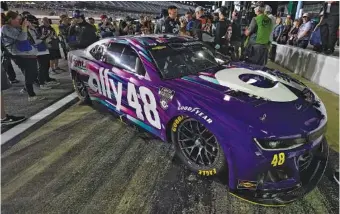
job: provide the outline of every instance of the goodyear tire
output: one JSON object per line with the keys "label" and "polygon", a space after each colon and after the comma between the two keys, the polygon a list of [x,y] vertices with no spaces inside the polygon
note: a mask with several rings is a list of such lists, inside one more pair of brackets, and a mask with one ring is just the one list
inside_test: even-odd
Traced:
{"label": "goodyear tire", "polygon": [[88,93],[87,89],[85,85],[80,79],[78,74],[74,74],[72,80],[73,78],[73,85],[76,92],[81,103],[90,105],[91,104],[91,100]]}
{"label": "goodyear tire", "polygon": [[172,135],[172,139],[178,158],[191,170],[199,175],[206,176],[212,176],[221,173],[226,167],[226,163],[224,153],[214,134],[209,131],[205,126],[195,119],[178,116],[174,121],[171,129]]}

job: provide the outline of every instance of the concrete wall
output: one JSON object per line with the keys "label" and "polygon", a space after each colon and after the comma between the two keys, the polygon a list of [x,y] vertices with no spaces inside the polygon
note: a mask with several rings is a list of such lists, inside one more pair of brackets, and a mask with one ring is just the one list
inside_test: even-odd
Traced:
{"label": "concrete wall", "polygon": [[321,54],[317,54],[316,52],[286,45],[277,45],[275,61],[278,64],[297,74],[298,74],[311,81],[339,95],[339,57],[332,56],[328,56]]}

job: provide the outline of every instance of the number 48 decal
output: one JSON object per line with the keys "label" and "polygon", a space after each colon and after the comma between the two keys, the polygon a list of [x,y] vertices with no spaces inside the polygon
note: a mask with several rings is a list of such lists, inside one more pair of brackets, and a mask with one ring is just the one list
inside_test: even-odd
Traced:
{"label": "number 48 decal", "polygon": [[135,85],[129,82],[128,84],[127,95],[128,105],[136,109],[136,114],[139,119],[143,121],[144,121],[143,110],[148,121],[151,125],[159,129],[161,128],[160,118],[157,110],[157,106],[156,101],[154,95],[151,90],[143,86],[142,85],[139,89],[140,95],[143,102],[143,109],[138,100],[138,96],[135,87]]}
{"label": "number 48 decal", "polygon": [[272,165],[275,167],[275,166],[279,166],[284,164],[285,160],[285,155],[284,153],[280,153],[278,154],[274,154],[271,164]]}

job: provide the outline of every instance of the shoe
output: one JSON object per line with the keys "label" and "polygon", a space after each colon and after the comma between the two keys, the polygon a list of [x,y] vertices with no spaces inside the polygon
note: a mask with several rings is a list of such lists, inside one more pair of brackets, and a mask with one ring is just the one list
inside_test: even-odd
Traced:
{"label": "shoe", "polygon": [[42,85],[40,85],[40,89],[43,90],[49,90],[53,88],[51,87],[50,87],[46,84]]}
{"label": "shoe", "polygon": [[59,67],[58,67],[54,70],[60,70],[58,71],[66,72],[66,70],[62,69]]}
{"label": "shoe", "polygon": [[50,86],[55,86],[60,85],[60,82],[59,82],[55,80],[52,80],[47,82],[46,81],[45,85]]}
{"label": "shoe", "polygon": [[26,88],[24,88],[20,90],[20,93],[23,94],[27,93],[27,92]]}
{"label": "shoe", "polygon": [[6,117],[2,119],[1,120],[1,125],[12,125],[20,123],[26,120],[28,118],[21,116],[16,117],[18,116],[16,116],[6,115]]}
{"label": "shoe", "polygon": [[21,82],[19,80],[15,79],[9,82],[12,84],[15,84]]}
{"label": "shoe", "polygon": [[327,50],[323,53],[325,53],[325,55],[329,55],[333,54],[333,51],[329,50]]}
{"label": "shoe", "polygon": [[60,74],[55,70],[57,69],[51,69],[49,73],[52,75]]}
{"label": "shoe", "polygon": [[47,99],[45,97],[33,96],[29,96],[28,99],[29,102],[39,101]]}

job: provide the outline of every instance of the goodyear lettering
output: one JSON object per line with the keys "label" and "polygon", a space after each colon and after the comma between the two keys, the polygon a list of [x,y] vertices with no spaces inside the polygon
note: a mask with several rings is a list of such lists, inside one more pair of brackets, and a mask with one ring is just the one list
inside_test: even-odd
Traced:
{"label": "goodyear lettering", "polygon": [[198,116],[200,117],[208,123],[209,123],[209,124],[213,122],[214,121],[205,114],[205,113],[200,110],[200,108],[195,107],[195,108],[187,106],[180,106],[179,105],[178,110],[187,111],[193,113]]}
{"label": "goodyear lettering", "polygon": [[177,128],[179,124],[184,118],[183,116],[180,116],[176,118],[172,126],[172,131],[175,132],[177,131]]}
{"label": "goodyear lettering", "polygon": [[217,174],[217,172],[215,168],[211,170],[199,170],[198,174],[204,176],[211,176]]}

